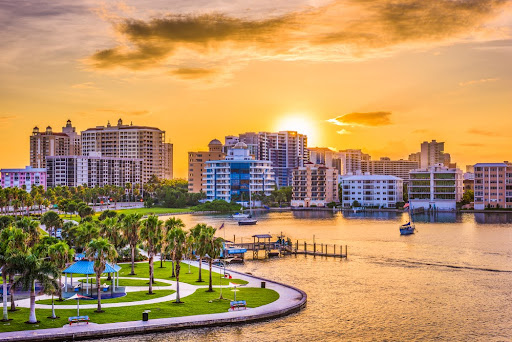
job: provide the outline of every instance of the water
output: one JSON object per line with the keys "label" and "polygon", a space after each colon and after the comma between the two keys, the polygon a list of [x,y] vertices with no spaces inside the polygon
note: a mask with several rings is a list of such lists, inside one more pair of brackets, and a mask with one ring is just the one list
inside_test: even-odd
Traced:
{"label": "water", "polygon": [[294,285],[306,291],[308,295],[308,306],[303,312],[280,319],[251,325],[173,332],[111,339],[111,341],[290,341],[434,341],[511,341],[512,335],[512,214],[459,214],[451,213],[417,217],[417,235],[399,236],[398,225],[406,220],[405,215],[393,213],[367,213],[347,214],[324,212],[287,212],[261,215],[257,226],[238,227],[228,216],[180,216],[188,226],[203,222],[217,226],[226,221],[226,227],[220,235],[249,242],[254,233],[284,234],[295,240],[312,240],[314,235],[316,241],[348,245],[349,260],[306,256],[291,256],[280,259],[249,261],[244,265],[230,266],[234,269]]}

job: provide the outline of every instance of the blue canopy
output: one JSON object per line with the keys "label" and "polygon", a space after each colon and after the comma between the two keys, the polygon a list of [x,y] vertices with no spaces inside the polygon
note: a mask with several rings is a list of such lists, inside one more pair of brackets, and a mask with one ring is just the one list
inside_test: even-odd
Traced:
{"label": "blue canopy", "polygon": [[[63,271],[63,273],[74,274],[95,274],[94,267],[94,262],[86,260],[81,260],[76,262]],[[115,273],[119,271],[121,267],[117,265],[113,265],[106,263],[105,269],[103,273]]]}

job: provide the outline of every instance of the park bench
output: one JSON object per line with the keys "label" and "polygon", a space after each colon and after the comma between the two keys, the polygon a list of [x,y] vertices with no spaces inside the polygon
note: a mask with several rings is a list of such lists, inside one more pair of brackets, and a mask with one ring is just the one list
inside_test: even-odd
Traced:
{"label": "park bench", "polygon": [[68,321],[71,327],[72,323],[75,323],[86,322],[88,325],[89,321],[89,316],[73,316],[68,318]]}
{"label": "park bench", "polygon": [[240,310],[241,308],[246,309],[246,301],[244,300],[241,300],[237,301],[232,301],[230,302],[230,306],[231,310],[235,311],[236,310]]}

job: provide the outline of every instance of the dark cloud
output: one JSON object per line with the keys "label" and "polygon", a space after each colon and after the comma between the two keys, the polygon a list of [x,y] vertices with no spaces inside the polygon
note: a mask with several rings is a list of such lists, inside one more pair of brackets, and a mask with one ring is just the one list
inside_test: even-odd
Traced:
{"label": "dark cloud", "polygon": [[195,68],[179,68],[171,71],[171,74],[184,79],[199,79],[207,77],[209,77],[216,74],[217,73],[217,69]]}
{"label": "dark cloud", "polygon": [[359,113],[357,112],[345,114],[329,120],[327,121],[336,125],[343,126],[382,126],[391,124],[391,112],[380,111],[378,112],[373,112]]}
{"label": "dark cloud", "polygon": [[206,14],[170,15],[145,21],[131,18],[112,19],[115,30],[123,39],[124,43],[95,53],[90,57],[89,62],[96,69],[107,69],[121,67],[136,70],[165,66],[166,61],[184,51],[192,51],[197,55],[216,59],[222,50],[227,58],[235,53],[243,54],[243,60],[270,58],[286,59],[337,60],[375,54],[384,49],[391,49],[405,43],[422,43],[428,47],[434,42],[443,42],[451,40],[470,39],[505,6],[511,2],[506,0],[337,0],[324,6],[261,19],[241,18],[224,14]]}

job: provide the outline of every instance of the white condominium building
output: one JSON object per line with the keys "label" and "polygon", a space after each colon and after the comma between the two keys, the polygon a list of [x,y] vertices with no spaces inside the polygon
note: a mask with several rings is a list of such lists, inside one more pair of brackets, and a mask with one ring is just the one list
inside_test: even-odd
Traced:
{"label": "white condominium building", "polygon": [[403,179],[394,176],[361,174],[359,175],[348,175],[340,177],[340,184],[342,191],[342,199],[343,207],[349,207],[353,205],[355,201],[361,206],[365,207],[384,208],[395,208],[397,202],[403,202]]}
{"label": "white condominium building", "polygon": [[462,199],[463,191],[463,175],[462,170],[455,168],[448,168],[441,163],[425,168],[410,171],[410,180],[408,192],[410,205],[412,209],[419,208],[438,210],[456,210],[456,203]]}
{"label": "white condominium building", "polygon": [[248,201],[250,195],[261,194],[269,196],[274,189],[276,184],[272,167],[270,161],[253,159],[246,144],[239,142],[229,150],[225,160],[221,160],[205,161],[205,168],[206,170],[203,177],[203,191],[206,193],[208,202],[219,198],[228,202],[235,201]]}

